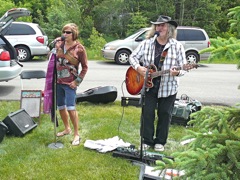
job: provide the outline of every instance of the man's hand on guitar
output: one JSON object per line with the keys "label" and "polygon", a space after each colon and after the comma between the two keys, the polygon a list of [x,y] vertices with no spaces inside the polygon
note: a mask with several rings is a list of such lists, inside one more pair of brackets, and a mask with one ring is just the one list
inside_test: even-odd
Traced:
{"label": "man's hand on guitar", "polygon": [[146,71],[147,73],[147,68],[143,66],[139,66],[137,69],[137,72],[144,77],[145,77]]}
{"label": "man's hand on guitar", "polygon": [[172,67],[170,70],[170,74],[173,76],[178,76],[180,72],[177,68],[178,67]]}

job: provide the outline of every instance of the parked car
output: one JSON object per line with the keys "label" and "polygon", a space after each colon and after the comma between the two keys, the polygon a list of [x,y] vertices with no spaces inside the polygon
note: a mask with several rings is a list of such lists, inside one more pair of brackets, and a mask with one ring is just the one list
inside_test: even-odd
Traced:
{"label": "parked car", "polygon": [[15,78],[20,74],[22,70],[22,66],[18,61],[18,52],[2,34],[2,30],[3,30],[9,26],[13,21],[19,17],[25,16],[29,16],[31,12],[24,8],[15,8],[7,11],[0,19],[0,82],[3,81],[8,81]]}
{"label": "parked car", "polygon": [[19,61],[23,62],[31,59],[35,56],[43,56],[48,54],[50,50],[48,46],[48,37],[41,27],[37,24],[36,23],[22,22],[13,22],[9,27],[4,29],[2,33],[8,40],[12,45],[14,47],[18,49],[19,56],[18,57]]}
{"label": "parked car", "polygon": [[[205,53],[200,55],[199,52],[201,50],[209,47],[210,46],[210,42],[209,37],[205,30],[201,28],[196,27],[178,26],[177,29],[177,37],[176,39],[180,41],[183,45],[185,49],[186,57],[188,62],[194,63],[198,63],[201,60],[206,59],[208,58],[210,54],[209,53]],[[129,64],[128,60],[130,55],[134,49],[138,46],[140,42],[144,40],[145,38],[146,32],[151,28],[142,28],[135,33],[128,37],[122,40],[117,40],[110,42],[106,44],[105,45],[101,51],[104,58],[108,59],[113,60],[118,64],[125,65],[125,64]]]}

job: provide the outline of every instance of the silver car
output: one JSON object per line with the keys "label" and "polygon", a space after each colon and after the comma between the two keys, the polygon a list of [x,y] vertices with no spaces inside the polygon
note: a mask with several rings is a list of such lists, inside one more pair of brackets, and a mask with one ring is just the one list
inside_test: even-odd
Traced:
{"label": "silver car", "polygon": [[[183,45],[184,46],[187,59],[188,62],[194,63],[198,63],[200,60],[208,58],[210,54],[209,53],[201,54],[200,56],[199,51],[201,50],[209,47],[210,46],[210,42],[209,37],[205,30],[197,27],[178,26],[177,29],[177,40],[179,40]],[[105,45],[101,51],[104,58],[108,59],[113,60],[118,64],[125,65],[125,64],[129,64],[128,60],[129,56],[132,52],[139,44],[139,43],[145,39],[146,32],[151,28],[142,28],[130,36],[125,39],[121,40],[117,40],[110,42],[106,44]]]}
{"label": "silver car", "polygon": [[8,81],[15,78],[20,74],[22,70],[22,66],[18,61],[17,51],[2,34],[2,30],[3,30],[8,27],[13,21],[19,17],[25,16],[29,16],[31,12],[24,8],[13,8],[15,9],[11,9],[4,14],[0,19],[0,82],[3,81]]}

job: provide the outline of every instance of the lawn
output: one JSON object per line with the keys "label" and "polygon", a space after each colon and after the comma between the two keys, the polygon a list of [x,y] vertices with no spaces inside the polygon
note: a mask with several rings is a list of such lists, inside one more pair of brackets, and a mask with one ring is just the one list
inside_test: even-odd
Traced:
{"label": "lawn", "polygon": [[[140,138],[139,133],[141,108],[132,106],[122,107],[119,101],[114,102],[106,104],[95,104],[84,102],[78,103],[77,108],[79,116],[81,142],[80,146],[72,146],[71,141],[74,137],[70,135],[55,139],[55,134],[54,123],[52,123],[48,114],[41,114],[40,118],[34,119],[38,126],[32,130],[28,132],[22,137],[18,137],[6,135],[0,145],[0,174],[2,180],[31,179],[63,179],[100,180],[137,180],[139,177],[140,167],[133,164],[129,161],[123,158],[117,158],[112,156],[112,152],[102,153],[84,147],[85,140],[97,140],[110,138],[117,136],[125,142],[129,142],[138,148],[140,144]],[[175,125],[171,125],[170,129],[169,140],[166,146],[166,151],[162,154],[170,155],[174,152],[185,149],[179,144],[183,136],[187,135],[187,128],[182,126]],[[0,101],[0,120],[3,120],[10,113],[19,110],[20,102],[16,101]],[[52,149],[49,145],[57,142],[63,143],[63,148]],[[63,130],[63,124],[59,117],[57,131]]]}

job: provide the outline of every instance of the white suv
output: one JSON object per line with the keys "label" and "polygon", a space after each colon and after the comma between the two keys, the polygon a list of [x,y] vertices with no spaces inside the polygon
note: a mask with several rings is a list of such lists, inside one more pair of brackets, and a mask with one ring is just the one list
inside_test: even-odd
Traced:
{"label": "white suv", "polygon": [[[180,41],[183,45],[185,49],[186,57],[188,62],[197,63],[202,59],[206,59],[208,58],[210,54],[209,53],[205,53],[200,55],[199,52],[201,50],[209,47],[210,45],[210,41],[208,35],[204,29],[196,27],[178,26],[177,29],[177,37],[176,39]],[[103,57],[107,59],[114,60],[117,64],[126,65],[124,64],[129,64],[128,60],[129,56],[132,52],[139,44],[139,43],[145,39],[146,32],[151,28],[142,28],[135,33],[128,37],[122,40],[117,40],[107,43],[102,50]]]}
{"label": "white suv", "polygon": [[18,51],[18,58],[21,62],[30,60],[31,59],[35,56],[43,56],[48,54],[50,50],[48,46],[48,37],[46,34],[38,24],[25,22],[12,22],[12,23],[9,27],[4,29],[2,33],[5,37],[12,45],[14,47],[19,50]]}

